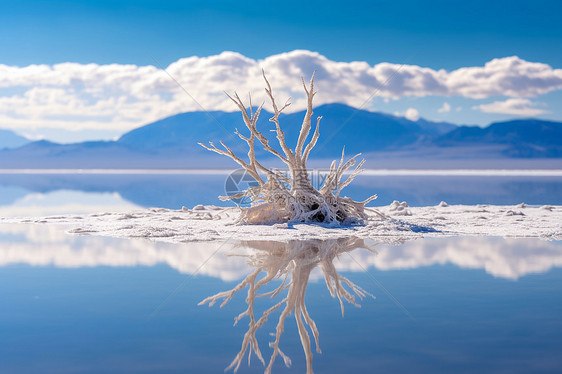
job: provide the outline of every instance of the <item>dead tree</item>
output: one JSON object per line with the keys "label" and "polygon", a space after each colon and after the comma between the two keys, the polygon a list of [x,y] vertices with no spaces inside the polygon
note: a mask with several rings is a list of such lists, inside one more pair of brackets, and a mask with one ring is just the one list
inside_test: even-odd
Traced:
{"label": "dead tree", "polygon": [[[273,95],[271,86],[262,70],[266,86],[265,90],[272,106],[274,114],[270,121],[274,123],[279,149],[274,148],[266,137],[257,127],[258,118],[263,107],[263,103],[253,112],[251,101],[248,111],[237,93],[227,96],[235,103],[242,114],[243,120],[250,134],[245,136],[236,129],[236,133],[248,146],[248,161],[243,160],[221,141],[222,148],[216,147],[212,141],[207,145],[198,143],[206,149],[231,158],[243,168],[258,182],[257,186],[232,196],[221,197],[222,201],[246,197],[253,201],[249,208],[242,208],[238,222],[254,224],[258,223],[297,222],[316,222],[332,225],[360,224],[368,217],[365,211],[365,205],[378,197],[374,195],[361,202],[357,202],[347,197],[341,197],[340,193],[362,170],[364,159],[356,166],[356,159],[360,154],[355,155],[345,162],[343,150],[339,164],[333,161],[323,187],[318,190],[311,184],[306,164],[310,153],[316,144],[320,135],[319,128],[321,117],[317,117],[315,129],[309,140],[312,127],[314,88],[314,72],[308,86],[302,81],[307,98],[307,108],[294,149],[287,146],[284,133],[279,122],[279,116],[290,104],[289,99],[280,108]],[[256,159],[255,148],[256,144],[284,162],[289,170],[285,175],[277,169],[266,167]],[[343,182],[344,175],[351,167],[356,167]]]}

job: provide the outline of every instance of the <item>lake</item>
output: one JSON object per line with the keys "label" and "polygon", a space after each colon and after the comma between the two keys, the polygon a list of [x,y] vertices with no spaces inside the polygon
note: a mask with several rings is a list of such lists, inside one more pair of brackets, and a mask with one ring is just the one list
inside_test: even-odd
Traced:
{"label": "lake", "polygon": [[[250,320],[246,317],[233,327],[234,318],[247,309],[248,286],[235,294],[225,307],[198,305],[204,298],[232,289],[250,276],[264,277],[268,271],[288,276],[289,287],[275,297],[256,297],[253,311],[257,320],[265,310],[281,303],[255,335],[267,364],[281,310],[291,304],[278,347],[293,361],[288,370],[279,356],[273,365],[273,373],[306,372],[307,363],[294,314],[305,307],[318,330],[321,354],[316,354],[312,328],[305,323],[312,346],[312,366],[317,373],[410,373],[415,372],[554,373],[560,371],[562,344],[562,243],[529,238],[466,237],[421,239],[394,245],[356,241],[245,242],[243,237],[226,243],[193,243],[177,244],[67,234],[61,225],[0,224],[0,373],[222,373],[240,350]],[[216,174],[143,173],[123,174],[0,174],[0,217],[36,216],[121,211],[150,207],[177,209],[202,204],[221,204],[216,195],[225,195],[229,173]],[[356,200],[378,193],[377,206],[404,199],[412,206],[437,205],[441,200],[451,204],[502,204],[562,205],[562,177],[554,175],[535,176],[435,175],[372,175],[359,177],[345,192]],[[342,282],[361,308],[344,301],[344,317],[338,299],[331,296],[324,277],[334,285]],[[245,356],[238,373],[260,373],[265,369],[254,355],[249,368]],[[265,283],[259,293],[271,293],[283,285],[283,276]],[[293,304],[282,301],[293,289],[296,298]],[[352,292],[353,287],[365,296],[362,300]]]}

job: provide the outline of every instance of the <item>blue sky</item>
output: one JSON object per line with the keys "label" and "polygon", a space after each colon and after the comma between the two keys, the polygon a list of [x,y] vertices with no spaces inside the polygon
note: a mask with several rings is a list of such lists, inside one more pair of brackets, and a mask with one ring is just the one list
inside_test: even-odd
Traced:
{"label": "blue sky", "polygon": [[[450,72],[465,67],[481,67],[494,59],[516,56],[522,61],[548,65],[554,78],[558,76],[562,63],[562,1],[412,1],[316,2],[140,1],[130,1],[3,1],[0,5],[0,65],[23,67],[33,64],[53,65],[68,62],[103,65],[110,64],[154,65],[156,61],[166,67],[182,58],[193,56],[205,57],[233,51],[258,62],[269,57],[296,50],[316,52],[334,62],[363,61],[372,66],[382,63],[403,64]],[[403,115],[411,108],[427,119],[484,125],[493,121],[526,116],[562,120],[562,92],[555,83],[546,90],[505,95],[498,91],[478,98],[452,92],[441,94],[431,92],[374,98],[366,108]],[[14,113],[12,117],[0,114],[0,127],[13,129],[37,137],[49,137],[60,141],[90,137],[112,137],[143,122],[138,118],[109,129],[103,126],[98,129],[91,117],[85,120],[90,126],[61,126],[65,113],[35,111],[36,126],[30,126],[31,119],[17,122],[22,113]],[[6,105],[32,105],[19,99],[34,83],[0,85],[0,99],[6,99]],[[59,118],[57,123],[41,120],[47,116]],[[79,120],[74,113],[68,122]],[[65,86],[64,90],[76,90]],[[115,114],[105,113],[108,118]]]}

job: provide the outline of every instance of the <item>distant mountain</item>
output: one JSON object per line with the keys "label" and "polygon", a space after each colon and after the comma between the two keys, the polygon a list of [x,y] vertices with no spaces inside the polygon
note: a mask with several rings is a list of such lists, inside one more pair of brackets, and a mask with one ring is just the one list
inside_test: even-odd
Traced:
{"label": "distant mountain", "polygon": [[[240,112],[226,112],[214,111],[212,112],[191,112],[174,115],[133,130],[121,136],[117,143],[133,149],[145,151],[155,151],[172,149],[175,151],[179,148],[186,150],[194,148],[198,151],[202,149],[197,143],[212,140],[218,141],[220,139],[230,142],[230,140],[240,140],[233,132],[236,127],[242,130],[244,126]],[[263,111],[260,120],[261,127],[266,123],[270,114]]]}
{"label": "distant mountain", "polygon": [[494,123],[485,128],[462,126],[442,135],[433,141],[434,144],[444,147],[454,147],[472,145],[504,145],[503,154],[510,157],[562,157],[562,123],[558,122],[538,120],[536,119],[523,119]]}
{"label": "distant mountain", "polygon": [[152,154],[132,149],[112,141],[94,141],[71,144],[59,144],[46,141],[37,141],[16,149],[7,149],[0,152],[0,168],[117,168],[160,168],[164,167],[177,168],[186,167],[186,160],[179,155],[175,157],[156,157]]}
{"label": "distant mountain", "polygon": [[[311,154],[310,164],[315,165],[316,160],[334,159],[339,157],[344,146],[348,155],[359,153],[368,154],[368,158],[376,160],[373,164],[386,167],[438,167],[437,160],[445,167],[478,167],[491,167],[490,160],[511,160],[555,158],[562,158],[562,123],[530,119],[495,123],[485,128],[464,126],[424,120],[412,121],[400,117],[357,109],[341,104],[328,104],[315,108],[314,117],[323,116],[320,127],[320,139]],[[220,139],[242,157],[247,153],[246,144],[233,133],[236,128],[247,134],[240,112],[193,112],[178,114],[135,129],[125,134],[118,141],[102,141],[71,144],[58,144],[45,141],[32,142],[15,149],[0,150],[0,168],[204,168],[209,167],[230,168],[236,165],[232,161],[202,148],[196,143],[214,141],[217,146]],[[280,119],[289,146],[294,147],[304,114],[302,112],[281,115]],[[271,114],[263,110],[257,127],[276,145],[274,125],[269,121]],[[256,151],[260,157],[270,157],[261,147],[257,146]],[[559,163],[549,161],[549,165],[560,168]],[[526,162],[527,167],[535,167],[536,162]],[[512,161],[511,165],[523,165],[522,161]]]}
{"label": "distant mountain", "polygon": [[[320,131],[321,135],[317,146],[313,152],[313,157],[337,157],[345,145],[348,154],[377,150],[385,150],[420,143],[455,129],[456,125],[422,120],[415,122],[399,117],[357,109],[343,104],[327,104],[315,108],[313,117],[322,116]],[[131,131],[123,135],[117,142],[136,150],[149,151],[157,151],[173,149],[192,150],[197,153],[207,152],[196,143],[222,140],[233,147],[243,142],[233,133],[237,127],[242,132],[247,132],[239,112],[228,113],[216,112],[192,112],[175,115]],[[288,144],[295,144],[305,111],[282,115],[280,119]],[[274,126],[269,120],[272,114],[262,110],[257,127],[274,143],[275,133],[267,130],[273,130]]]}
{"label": "distant mountain", "polygon": [[22,136],[18,135],[14,131],[8,130],[0,129],[0,149],[11,148],[16,148],[24,145],[30,142],[30,140]]}

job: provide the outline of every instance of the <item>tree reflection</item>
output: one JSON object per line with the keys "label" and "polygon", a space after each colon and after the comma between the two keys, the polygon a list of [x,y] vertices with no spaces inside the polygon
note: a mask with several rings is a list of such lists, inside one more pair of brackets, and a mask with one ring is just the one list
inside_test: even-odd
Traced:
{"label": "tree reflection", "polygon": [[[311,341],[307,328],[311,331],[314,338],[317,353],[321,353],[319,345],[319,333],[315,323],[308,313],[305,303],[305,293],[312,270],[317,267],[322,271],[327,287],[332,297],[339,299],[343,317],[344,311],[344,300],[352,305],[359,306],[356,300],[356,295],[360,300],[368,296],[373,296],[337,272],[333,262],[339,255],[361,248],[377,253],[371,248],[367,247],[362,239],[351,237],[330,240],[297,240],[285,242],[257,241],[246,241],[241,244],[252,250],[246,255],[248,264],[256,269],[231,290],[218,293],[203,300],[199,305],[207,304],[211,306],[222,299],[221,308],[238,292],[248,287],[246,302],[248,307],[235,318],[235,326],[244,316],[249,318],[248,329],[245,333],[240,351],[226,370],[233,369],[236,373],[247,351],[249,363],[253,352],[263,365],[266,365],[255,334],[266,322],[271,314],[278,309],[282,310],[277,323],[274,341],[268,344],[273,350],[264,373],[270,373],[277,356],[281,356],[288,368],[291,364],[291,360],[279,347],[280,339],[283,332],[286,318],[294,312],[294,316],[307,362],[307,373],[312,373],[312,352]],[[268,297],[279,301],[256,317],[254,311],[255,300],[260,297]],[[283,281],[271,291],[257,293],[271,282],[278,279]],[[260,277],[261,272],[266,273]]]}

